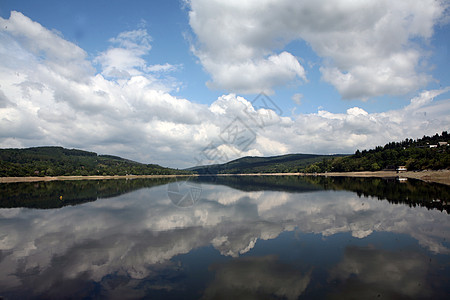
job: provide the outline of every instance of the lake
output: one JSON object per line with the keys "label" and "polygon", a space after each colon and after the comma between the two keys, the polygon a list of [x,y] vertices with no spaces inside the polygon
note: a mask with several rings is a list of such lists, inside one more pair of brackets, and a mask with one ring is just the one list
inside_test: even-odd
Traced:
{"label": "lake", "polygon": [[7,299],[47,298],[124,299],[146,298],[151,299],[364,299],[370,298],[389,299],[447,298],[450,292],[450,187],[410,180],[371,178],[273,176],[239,177],[230,176],[175,179],[151,179],[84,181],[64,181],[0,184],[0,297]]}

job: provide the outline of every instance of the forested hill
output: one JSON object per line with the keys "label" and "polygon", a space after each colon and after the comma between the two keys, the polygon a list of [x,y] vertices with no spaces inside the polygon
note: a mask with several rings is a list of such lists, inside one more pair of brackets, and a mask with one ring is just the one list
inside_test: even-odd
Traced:
{"label": "forested hill", "polygon": [[124,175],[129,174],[140,175],[185,174],[190,172],[162,167],[155,164],[144,164],[114,156],[108,155],[98,155],[97,153],[74,149],[68,149],[61,147],[34,147],[23,149],[0,149],[0,177],[44,176],[83,175]]}
{"label": "forested hill", "polygon": [[188,169],[188,170],[196,172],[199,174],[238,174],[261,173],[277,173],[300,172],[304,171],[304,168],[313,163],[334,157],[341,157],[344,155],[327,155],[305,154],[289,154],[285,155],[268,157],[250,157],[250,156],[241,158],[222,164],[199,166]]}
{"label": "forested hill", "polygon": [[308,173],[325,172],[380,171],[378,170],[389,169],[395,170],[399,166],[405,166],[409,170],[419,170],[432,169],[434,170],[450,168],[450,136],[445,130],[441,135],[437,134],[431,137],[425,136],[416,140],[409,139],[399,142],[391,142],[383,146],[379,146],[374,149],[366,150],[358,150],[352,155],[326,155],[304,154],[292,154],[269,157],[244,157],[222,164],[199,166],[188,169],[199,174],[227,174],[270,173],[287,173],[304,172]]}
{"label": "forested hill", "polygon": [[340,172],[363,171],[376,171],[386,169],[394,169],[399,166],[405,166],[409,171],[430,169],[437,170],[450,168],[450,136],[445,130],[441,135],[437,134],[433,136],[425,136],[416,140],[410,139],[406,139],[400,142],[391,142],[383,146],[379,146],[374,149],[360,151],[359,149],[354,154],[349,156],[325,160],[311,164],[304,170],[309,173],[320,172]]}

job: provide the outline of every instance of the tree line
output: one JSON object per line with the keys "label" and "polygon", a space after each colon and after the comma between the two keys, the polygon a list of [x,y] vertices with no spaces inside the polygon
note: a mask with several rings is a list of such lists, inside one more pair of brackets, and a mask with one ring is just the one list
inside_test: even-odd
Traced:
{"label": "tree line", "polygon": [[309,173],[324,172],[341,172],[364,171],[377,171],[385,169],[394,169],[399,166],[405,166],[409,170],[423,170],[428,169],[437,170],[450,168],[450,156],[448,144],[450,137],[447,131],[443,131],[441,135],[428,136],[415,140],[408,138],[400,142],[391,142],[383,146],[378,146],[373,149],[360,151],[359,149],[353,155],[323,160],[312,164],[305,168],[305,172]]}

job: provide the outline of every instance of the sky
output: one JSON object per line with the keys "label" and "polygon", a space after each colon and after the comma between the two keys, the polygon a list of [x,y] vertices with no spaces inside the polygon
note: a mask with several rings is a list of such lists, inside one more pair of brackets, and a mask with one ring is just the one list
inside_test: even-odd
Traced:
{"label": "sky", "polygon": [[283,0],[241,1],[198,0],[110,1],[40,1],[0,0],[0,148],[15,148],[54,145],[116,155],[142,162],[178,168],[222,162],[248,155],[267,156],[295,153],[313,153],[322,154],[349,153],[394,141],[431,135],[450,129],[450,10],[448,1],[429,0],[389,1],[312,0],[296,1]]}

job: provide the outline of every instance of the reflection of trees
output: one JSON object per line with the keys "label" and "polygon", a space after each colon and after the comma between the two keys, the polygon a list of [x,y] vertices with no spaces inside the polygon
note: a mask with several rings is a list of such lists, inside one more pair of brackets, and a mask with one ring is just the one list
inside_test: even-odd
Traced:
{"label": "reflection of trees", "polygon": [[400,204],[405,204],[411,207],[420,206],[430,209],[434,208],[442,211],[444,210],[450,213],[450,208],[447,204],[447,201],[450,200],[450,188],[444,185],[440,184],[427,183],[419,180],[409,180],[406,182],[400,183],[395,179],[351,177],[324,177],[320,176],[314,177],[304,177],[303,180],[321,186],[325,189],[330,190],[347,190],[356,192],[360,196],[372,196],[376,197],[380,200],[387,200],[391,203]]}
{"label": "reflection of trees", "polygon": [[138,189],[166,184],[175,179],[168,178],[156,178],[152,179],[139,179],[127,180],[123,179],[111,180],[91,180],[69,181],[30,182],[22,183],[6,183],[0,184],[0,208],[6,208],[21,207],[46,209],[62,207],[68,205],[73,205],[93,201],[99,198],[107,198],[121,195]]}
{"label": "reflection of trees", "polygon": [[302,177],[296,176],[201,176],[194,179],[198,182],[225,185],[239,190],[248,192],[253,191],[261,191],[265,190],[289,192],[310,192],[324,189],[320,185],[303,180]]}
{"label": "reflection of trees", "polygon": [[[266,190],[298,193],[322,190],[346,190],[355,192],[360,196],[373,196],[381,200],[387,200],[391,203],[406,204],[410,206],[422,206],[430,209],[435,208],[450,213],[450,206],[446,205],[450,197],[450,188],[444,185],[428,183],[411,179],[404,183],[400,183],[394,179],[351,177],[294,176],[201,176],[197,178],[191,178],[192,182],[223,185],[244,191],[262,191]],[[152,179],[139,179],[127,180],[123,179],[109,180],[52,181],[46,182],[16,183],[6,183],[0,184],[0,208],[20,207],[37,208],[55,208],[87,202],[102,198],[113,197],[139,189],[166,184],[176,179],[167,178],[156,178]]]}
{"label": "reflection of trees", "polygon": [[362,195],[367,197],[371,196],[376,197],[380,200],[387,200],[391,203],[409,205],[410,207],[421,206],[431,209],[436,209],[450,213],[450,205],[446,205],[450,197],[450,188],[442,184],[428,183],[418,180],[410,179],[406,182],[399,183],[396,179],[354,177],[334,177],[312,176],[213,176],[209,177],[200,177],[196,180],[202,183],[211,183],[225,185],[243,191],[261,191],[266,190],[292,192],[308,192],[320,190],[343,190],[356,192],[361,197]]}

